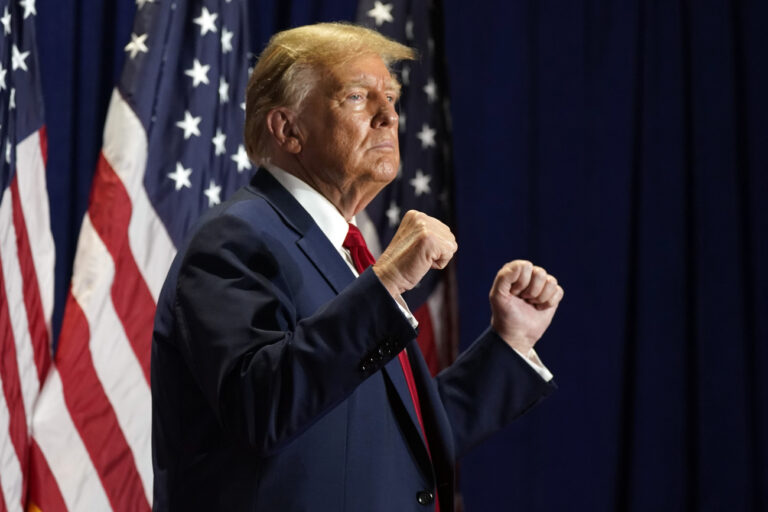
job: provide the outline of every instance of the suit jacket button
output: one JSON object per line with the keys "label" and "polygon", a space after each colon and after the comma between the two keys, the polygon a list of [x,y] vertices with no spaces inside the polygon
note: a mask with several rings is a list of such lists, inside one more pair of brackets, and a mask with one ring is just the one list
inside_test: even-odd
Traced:
{"label": "suit jacket button", "polygon": [[434,493],[428,490],[424,490],[417,493],[417,502],[421,505],[428,505],[434,502]]}
{"label": "suit jacket button", "polygon": [[369,363],[363,362],[360,366],[360,368],[361,372],[366,373],[368,372],[370,368],[368,364]]}

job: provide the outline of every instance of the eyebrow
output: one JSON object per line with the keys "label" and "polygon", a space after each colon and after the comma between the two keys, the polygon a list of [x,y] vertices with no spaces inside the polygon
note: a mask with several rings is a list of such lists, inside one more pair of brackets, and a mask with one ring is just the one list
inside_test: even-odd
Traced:
{"label": "eyebrow", "polygon": [[[345,89],[357,87],[370,87],[374,82],[370,80],[360,79],[358,80],[353,80],[343,83],[341,83],[338,89],[340,91]],[[394,91],[399,97],[402,87],[398,80],[392,77],[387,85],[387,89]]]}

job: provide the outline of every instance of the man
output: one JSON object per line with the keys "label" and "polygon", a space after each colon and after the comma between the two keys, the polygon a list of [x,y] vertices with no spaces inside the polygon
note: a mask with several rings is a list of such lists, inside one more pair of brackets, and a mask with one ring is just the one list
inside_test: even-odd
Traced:
{"label": "man", "polygon": [[499,271],[491,291],[491,327],[449,368],[431,379],[415,341],[415,322],[400,294],[416,286],[430,268],[444,268],[458,247],[447,225],[418,212],[407,212],[393,240],[374,265],[354,224],[354,217],[396,175],[399,163],[397,100],[399,86],[386,67],[396,60],[412,58],[411,50],[372,31],[351,25],[321,24],[277,33],[261,56],[248,85],[245,138],[250,157],[263,165],[248,186],[203,218],[175,260],[159,300],[152,350],[153,440],[156,510],[387,511],[453,510],[455,458],[535,404],[554,387],[532,348],[550,322],[563,293],[554,278],[528,261],[510,262]]}

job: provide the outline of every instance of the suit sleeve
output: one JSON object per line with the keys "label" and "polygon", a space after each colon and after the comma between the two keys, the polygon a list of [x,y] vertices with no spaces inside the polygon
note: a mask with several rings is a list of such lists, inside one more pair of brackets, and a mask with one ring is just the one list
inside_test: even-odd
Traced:
{"label": "suit sleeve", "polygon": [[242,220],[225,215],[206,225],[191,242],[180,269],[176,289],[175,313],[181,351],[196,381],[225,429],[242,438],[263,455],[274,453],[349,395],[366,378],[385,364],[416,334],[370,268],[310,317],[298,319],[287,282],[300,277],[283,275],[279,256]]}
{"label": "suit sleeve", "polygon": [[460,456],[489,436],[504,427],[531,408],[556,388],[553,381],[547,382],[493,331],[489,328],[450,366],[437,375],[436,382],[453,433],[456,456]]}

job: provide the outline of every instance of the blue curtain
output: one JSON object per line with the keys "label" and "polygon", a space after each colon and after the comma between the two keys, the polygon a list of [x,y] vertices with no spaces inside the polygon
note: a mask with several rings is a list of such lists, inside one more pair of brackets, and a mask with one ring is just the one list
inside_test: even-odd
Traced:
{"label": "blue curtain", "polygon": [[[471,2],[445,0],[444,6],[453,120],[461,330],[464,345],[489,322],[487,292],[497,268],[509,258],[530,258],[557,276],[567,292],[560,311],[538,349],[561,388],[537,409],[483,445],[463,461],[461,483],[468,511],[768,510],[768,221],[768,3],[759,0],[555,1],[542,0]],[[57,255],[56,331],[61,317],[80,223],[85,210],[111,88],[120,73],[136,5],[131,0],[38,1],[38,30],[49,141],[48,182]],[[354,19],[355,0],[252,1],[253,51],[257,54],[273,31],[313,21]]]}

